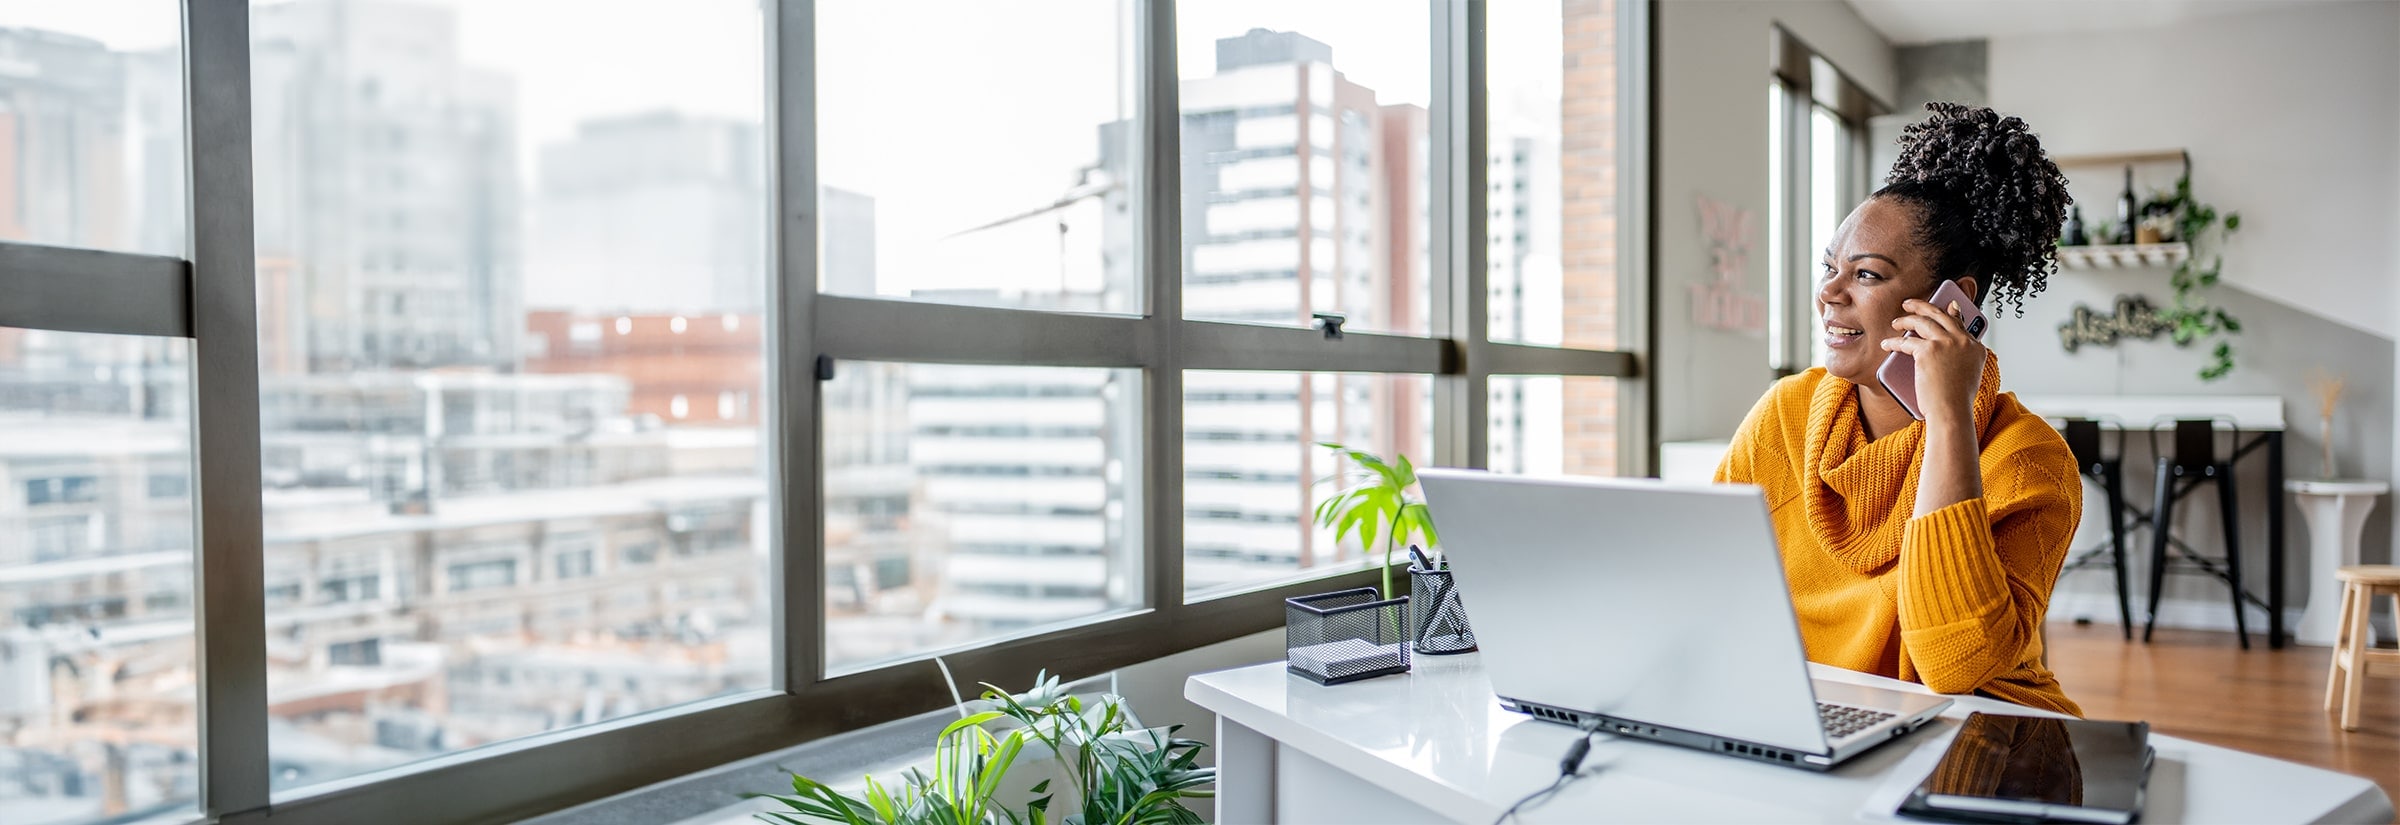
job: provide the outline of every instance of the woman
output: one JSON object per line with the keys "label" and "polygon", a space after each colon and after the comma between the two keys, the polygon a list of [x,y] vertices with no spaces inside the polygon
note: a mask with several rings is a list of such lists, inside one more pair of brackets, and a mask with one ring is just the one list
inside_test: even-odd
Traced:
{"label": "woman", "polygon": [[[2063,178],[2021,120],[1976,107],[1936,102],[1925,122],[1907,127],[1901,156],[1882,187],[1843,221],[1825,254],[1815,304],[1824,325],[1828,365],[1777,382],[1748,415],[1717,472],[1718,481],[1752,483],[1764,488],[1810,660],[1921,683],[1941,693],[1981,693],[2023,705],[2081,715],[2043,663],[2040,624],[2082,508],[2077,465],[2056,430],[2000,390],[1997,360],[1951,316],[1925,301],[1947,280],[1985,307],[2016,306],[2045,287],[2068,197]],[[1895,351],[1913,356],[1921,422],[1881,387],[1875,371]]]}

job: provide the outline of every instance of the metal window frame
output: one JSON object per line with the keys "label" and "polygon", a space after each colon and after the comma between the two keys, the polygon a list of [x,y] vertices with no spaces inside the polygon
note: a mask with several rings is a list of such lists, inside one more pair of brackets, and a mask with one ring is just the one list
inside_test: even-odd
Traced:
{"label": "metal window frame", "polygon": [[[187,258],[0,242],[0,326],[192,339],[201,817],[208,822],[499,822],[565,806],[947,704],[942,683],[924,660],[938,652],[964,682],[1028,681],[1039,670],[1084,676],[1268,629],[1283,622],[1277,603],[1291,595],[1368,585],[1377,570],[1354,569],[1229,594],[1186,598],[1183,581],[1182,376],[1187,369],[1434,375],[1436,464],[1481,467],[1487,463],[1487,392],[1492,375],[1606,376],[1620,379],[1620,454],[1634,474],[1654,467],[1655,392],[1639,374],[1642,355],[1655,344],[1650,183],[1655,136],[1647,109],[1655,82],[1650,0],[1619,2],[1620,331],[1633,344],[1614,352],[1496,343],[1488,339],[1485,0],[1431,0],[1432,106],[1429,112],[1433,330],[1427,335],[1347,333],[1336,341],[1316,331],[1182,318],[1180,81],[1176,59],[1176,0],[1127,0],[1135,5],[1136,108],[1141,144],[1133,185],[1144,208],[1134,250],[1145,269],[1145,314],[1136,317],[942,305],[818,294],[814,0],[763,2],[773,186],[767,370],[774,378],[768,472],[778,485],[772,515],[775,637],[772,687],[529,737],[318,785],[270,794],[266,695],[248,0],[183,0]],[[937,652],[830,676],[823,660],[821,390],[814,372],[817,356],[926,363],[992,363],[1143,370],[1140,530],[1144,604],[1084,621]]]}
{"label": "metal window frame", "polygon": [[1866,177],[1868,119],[1892,110],[1830,61],[1778,23],[1770,26],[1768,56],[1770,80],[1781,91],[1776,115],[1782,126],[1783,196],[1768,217],[1782,229],[1783,248],[1768,250],[1783,264],[1784,278],[1769,280],[1772,302],[1784,310],[1771,323],[1770,371],[1776,378],[1803,371],[1815,343],[1810,324],[1814,314],[1809,297],[1819,250],[1812,249],[1809,228],[1812,215],[1814,142],[1813,113],[1820,106],[1834,116],[1839,141],[1834,181],[1838,205],[1862,202],[1871,189]]}

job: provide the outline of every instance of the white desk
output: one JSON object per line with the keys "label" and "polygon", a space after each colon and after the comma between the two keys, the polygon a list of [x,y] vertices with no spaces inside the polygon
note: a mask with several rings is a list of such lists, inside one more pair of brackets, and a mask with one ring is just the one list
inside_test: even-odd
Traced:
{"label": "white desk", "polygon": [[[1550,783],[1576,731],[1499,709],[1476,654],[1417,658],[1413,672],[1327,688],[1287,674],[1281,661],[1190,677],[1186,698],[1218,714],[1219,825],[1255,823],[1426,822],[1491,823],[1510,803]],[[1980,697],[1959,697],[1942,721],[1825,774],[1729,758],[1673,746],[1599,736],[1585,762],[1586,777],[1520,816],[1528,823],[1708,821],[1777,822],[1896,821],[1889,812],[1930,768],[1967,711],[2034,712]],[[2157,757],[2144,825],[2183,822],[2388,822],[2395,813],[2389,797],[2369,780],[2156,734]],[[1923,692],[1922,686],[1811,664],[1818,677]]]}

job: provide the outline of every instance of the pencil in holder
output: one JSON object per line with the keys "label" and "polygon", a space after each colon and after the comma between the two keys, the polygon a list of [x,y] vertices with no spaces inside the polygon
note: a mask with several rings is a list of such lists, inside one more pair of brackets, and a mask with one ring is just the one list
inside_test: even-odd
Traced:
{"label": "pencil in holder", "polygon": [[1449,655],[1476,651],[1478,647],[1454,580],[1448,568],[1428,570],[1412,563],[1409,569],[1411,580],[1411,636],[1415,653],[1430,655]]}

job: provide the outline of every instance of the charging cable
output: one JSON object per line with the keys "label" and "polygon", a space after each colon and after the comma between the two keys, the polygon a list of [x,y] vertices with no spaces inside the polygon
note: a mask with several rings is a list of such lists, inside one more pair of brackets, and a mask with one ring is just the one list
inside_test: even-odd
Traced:
{"label": "charging cable", "polygon": [[1592,745],[1592,739],[1602,725],[1602,720],[1597,715],[1578,727],[1580,734],[1560,760],[1558,776],[1551,785],[1536,791],[1518,800],[1495,819],[1493,825],[1501,825],[1528,805],[1532,805],[1556,793],[1574,780],[1584,775],[1581,766]]}

